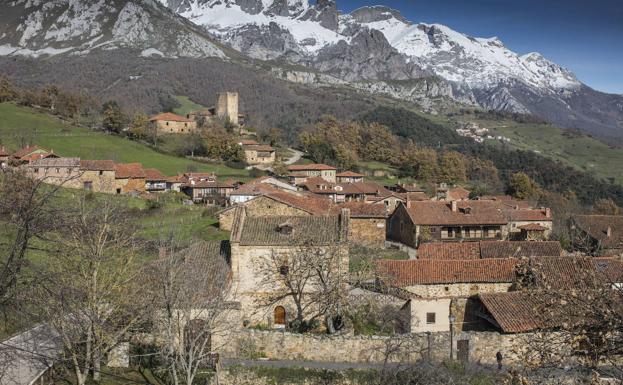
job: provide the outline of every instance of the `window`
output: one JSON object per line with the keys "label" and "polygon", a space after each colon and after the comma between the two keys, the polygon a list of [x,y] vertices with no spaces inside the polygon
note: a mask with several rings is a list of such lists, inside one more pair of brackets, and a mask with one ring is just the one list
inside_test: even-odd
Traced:
{"label": "window", "polygon": [[169,126],[169,122],[167,120],[166,125],[167,126]]}
{"label": "window", "polygon": [[92,191],[92,182],[90,181],[85,181],[83,185],[84,190],[91,191]]}
{"label": "window", "polygon": [[39,169],[37,168],[35,168],[34,171],[34,173],[39,173]]}
{"label": "window", "polygon": [[56,168],[56,173],[60,173],[60,168]]}
{"label": "window", "polygon": [[103,172],[101,169],[99,172],[100,177],[102,174],[103,176]]}
{"label": "window", "polygon": [[279,271],[281,275],[286,276],[287,276],[289,272],[289,268],[287,264],[286,266],[285,264],[281,266],[280,265]]}
{"label": "window", "polygon": [[426,323],[429,324],[435,324],[436,322],[436,313],[426,313]]}

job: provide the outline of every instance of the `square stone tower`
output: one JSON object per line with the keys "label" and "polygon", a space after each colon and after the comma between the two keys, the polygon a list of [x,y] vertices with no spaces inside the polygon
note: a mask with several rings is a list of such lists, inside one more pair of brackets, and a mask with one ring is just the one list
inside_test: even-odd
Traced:
{"label": "square stone tower", "polygon": [[232,124],[237,125],[239,124],[238,118],[239,104],[239,97],[237,92],[222,92],[218,94],[218,99],[216,109],[216,113],[218,117],[222,119],[229,118],[229,120]]}

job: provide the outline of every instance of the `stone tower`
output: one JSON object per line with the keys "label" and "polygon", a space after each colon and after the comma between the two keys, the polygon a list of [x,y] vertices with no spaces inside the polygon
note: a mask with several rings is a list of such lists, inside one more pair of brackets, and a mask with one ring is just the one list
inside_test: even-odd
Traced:
{"label": "stone tower", "polygon": [[218,117],[222,119],[229,118],[229,120],[233,125],[239,125],[238,116],[239,97],[237,92],[222,92],[218,94],[218,99],[216,109],[216,113]]}

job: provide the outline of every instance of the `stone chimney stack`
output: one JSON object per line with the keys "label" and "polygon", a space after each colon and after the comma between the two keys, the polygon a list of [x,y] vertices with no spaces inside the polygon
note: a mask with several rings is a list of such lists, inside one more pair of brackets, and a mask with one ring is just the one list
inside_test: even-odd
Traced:
{"label": "stone chimney stack", "polygon": [[406,204],[406,208],[411,208],[411,200],[408,198],[407,197]]}
{"label": "stone chimney stack", "polygon": [[551,213],[551,209],[550,208],[546,208],[545,210],[546,218],[550,218],[552,217]]}
{"label": "stone chimney stack", "polygon": [[451,201],[451,211],[453,212],[457,212],[458,210],[458,206],[457,201],[453,201],[455,200]]}
{"label": "stone chimney stack", "polygon": [[612,228],[609,226],[606,231],[606,235],[609,239],[612,235]]}
{"label": "stone chimney stack", "polygon": [[340,223],[340,241],[345,242],[348,240],[349,229],[350,215],[350,209],[346,208],[342,208],[340,211],[340,215],[339,219]]}

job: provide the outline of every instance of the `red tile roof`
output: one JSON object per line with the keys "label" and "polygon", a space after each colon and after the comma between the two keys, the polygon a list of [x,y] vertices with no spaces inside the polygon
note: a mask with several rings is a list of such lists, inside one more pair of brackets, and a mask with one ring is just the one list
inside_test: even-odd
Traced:
{"label": "red tile roof", "polygon": [[440,243],[422,243],[417,250],[417,258],[421,260],[455,260],[480,259],[480,246],[479,242],[445,243],[438,242]]}
{"label": "red tile roof", "polygon": [[257,141],[248,139],[244,139],[239,142],[239,143],[244,146],[247,145],[259,145],[259,143]]}
{"label": "red tile roof", "polygon": [[452,202],[428,201],[417,201],[410,203],[410,207],[406,208],[409,215],[413,223],[420,225],[480,225],[507,224],[508,221],[499,205],[491,201],[457,201],[457,211],[452,211]]}
{"label": "red tile roof", "polygon": [[274,152],[275,150],[273,147],[269,145],[258,144],[256,145],[244,145],[244,149],[247,150],[253,150],[261,152]]}
{"label": "red tile roof", "polygon": [[457,259],[506,258],[553,256],[561,256],[563,251],[559,242],[555,241],[482,241],[478,242],[448,243],[436,242],[438,243],[422,243],[418,249],[417,254],[418,259],[448,260]]}
{"label": "red tile roof", "polygon": [[146,177],[145,171],[140,163],[128,163],[124,164],[115,164],[115,179],[141,179]]}
{"label": "red tile roof", "polygon": [[149,169],[145,169],[146,180],[149,181],[166,181],[167,177],[158,170],[153,168],[147,168]]}
{"label": "red tile roof", "polygon": [[149,120],[152,121],[166,121],[185,122],[194,122],[194,120],[172,113],[168,112],[164,113],[161,113],[150,118]]}
{"label": "red tile roof", "polygon": [[80,160],[80,169],[87,171],[115,171],[115,163],[111,160]]}
{"label": "red tile roof", "polygon": [[417,285],[442,284],[465,283],[512,283],[515,277],[515,267],[517,263],[516,259],[508,258],[504,259],[468,260],[375,260],[377,277],[385,284],[389,286],[403,287]]}
{"label": "red tile roof", "polygon": [[292,165],[288,166],[288,170],[291,171],[304,171],[311,170],[315,171],[330,170],[336,170],[336,168],[328,165],[322,164],[305,164],[303,165]]}
{"label": "red tile roof", "polygon": [[464,200],[469,199],[470,191],[464,188],[459,186],[459,187],[452,188],[448,190],[447,195],[447,200]]}
{"label": "red tile roof", "polygon": [[557,317],[546,316],[543,309],[545,302],[539,294],[534,292],[518,291],[513,292],[480,294],[479,297],[481,302],[500,328],[503,333],[519,333],[552,328],[557,326],[561,326],[564,322],[562,318],[558,318],[559,322],[555,322]]}
{"label": "red tile roof", "polygon": [[601,258],[593,258],[592,260],[596,269],[597,273],[597,279],[602,278],[607,283],[623,283],[623,261],[619,259],[611,258]]}
{"label": "red tile roof", "polygon": [[364,175],[351,171],[346,171],[344,172],[342,172],[335,175],[338,177],[364,177]]}
{"label": "red tile roof", "polygon": [[530,223],[522,226],[517,227],[520,228],[518,229],[529,231],[545,231],[549,229],[539,224],[534,223]]}
{"label": "red tile roof", "polygon": [[[623,216],[605,215],[577,215],[572,218],[574,225],[601,243],[602,246],[608,248],[623,248]],[[610,234],[608,237],[608,231]]]}
{"label": "red tile roof", "polygon": [[42,148],[36,145],[32,146],[28,146],[21,149],[12,154],[12,157],[16,159],[20,159],[25,156],[31,154],[36,151],[41,150],[49,153],[49,151]]}

